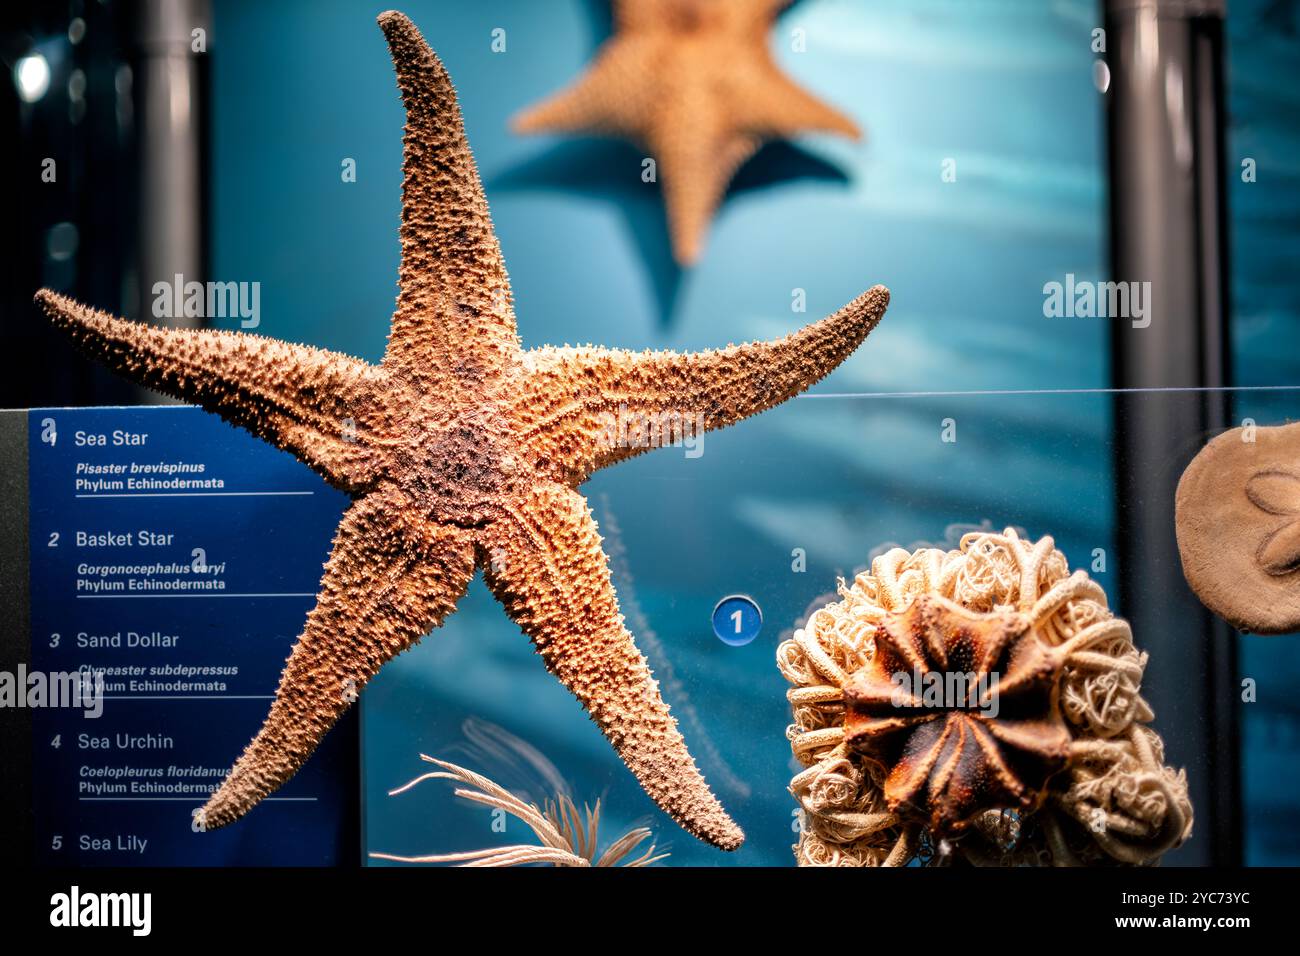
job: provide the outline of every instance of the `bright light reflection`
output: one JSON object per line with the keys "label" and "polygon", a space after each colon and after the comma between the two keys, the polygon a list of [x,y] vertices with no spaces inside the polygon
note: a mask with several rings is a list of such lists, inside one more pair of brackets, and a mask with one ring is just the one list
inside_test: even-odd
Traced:
{"label": "bright light reflection", "polygon": [[47,60],[39,53],[33,53],[19,59],[15,65],[13,72],[14,81],[20,98],[25,102],[32,103],[39,101],[48,90],[50,82],[50,69]]}

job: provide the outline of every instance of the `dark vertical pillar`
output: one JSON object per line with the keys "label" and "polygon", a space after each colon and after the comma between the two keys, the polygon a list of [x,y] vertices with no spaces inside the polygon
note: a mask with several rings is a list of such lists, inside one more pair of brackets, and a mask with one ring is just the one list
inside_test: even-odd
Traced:
{"label": "dark vertical pillar", "polygon": [[[0,410],[0,607],[6,611],[0,621],[0,670],[17,676],[20,666],[31,662],[28,499],[28,416],[26,410]],[[32,745],[31,709],[4,706],[0,710],[0,838],[0,866],[9,871],[30,866],[33,858]]]}
{"label": "dark vertical pillar", "polygon": [[1235,634],[1200,605],[1184,581],[1174,531],[1174,493],[1182,470],[1207,439],[1229,423],[1228,380],[1226,224],[1224,210],[1222,59],[1224,0],[1105,0],[1107,53],[1111,76],[1108,97],[1111,268],[1113,281],[1150,282],[1149,326],[1115,318],[1112,335],[1112,378],[1116,389],[1182,389],[1186,391],[1118,391],[1114,402],[1121,612],[1131,621],[1139,645],[1152,654],[1145,686],[1173,765],[1188,768],[1196,820],[1194,838],[1169,860],[1174,863],[1232,865],[1240,862],[1239,760]]}
{"label": "dark vertical pillar", "polygon": [[[194,50],[196,30],[202,30],[205,49],[211,24],[206,0],[151,0],[138,5],[138,42],[140,50],[139,149],[139,299],[137,315],[150,321],[154,283],[174,284],[179,274],[186,282],[203,280],[203,192],[201,178],[202,105],[200,57],[207,55]],[[175,317],[161,320],[167,325],[190,327],[202,324],[202,319]],[[142,389],[142,395],[156,396]]]}

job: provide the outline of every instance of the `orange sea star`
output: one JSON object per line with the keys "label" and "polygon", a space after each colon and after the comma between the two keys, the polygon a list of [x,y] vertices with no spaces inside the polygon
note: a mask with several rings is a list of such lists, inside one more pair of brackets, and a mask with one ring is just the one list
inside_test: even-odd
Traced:
{"label": "orange sea star", "polygon": [[398,301],[384,358],[377,366],[341,354],[237,332],[160,329],[116,319],[43,289],[36,300],[84,351],[142,384],[196,403],[296,456],[354,499],[337,532],[315,606],[287,662],[267,720],[200,814],[207,829],[231,823],[293,776],[366,682],[389,660],[447,618],[479,566],[490,588],[535,644],[549,670],[576,696],[651,797],[688,831],[722,848],[735,849],[744,837],[705,784],[622,619],[596,524],[577,486],[595,470],[646,450],[642,443],[610,444],[611,420],[688,413],[703,415],[704,428],[720,428],[791,398],[838,366],[879,322],[889,294],[878,286],[827,318],[779,341],[687,354],[579,348],[520,349],[507,275],[449,77],[412,23],[398,12],[381,14],[407,114]]}
{"label": "orange sea star", "polygon": [[854,122],[792,82],[776,65],[768,48],[768,36],[774,19],[792,0],[613,0],[615,34],[601,49],[586,74],[571,87],[516,117],[513,127],[521,132],[589,132],[632,140],[654,156],[663,184],[674,253],[678,261],[689,265],[698,259],[709,222],[736,170],[767,140],[791,138],[807,131],[837,132],[856,139],[861,133]]}

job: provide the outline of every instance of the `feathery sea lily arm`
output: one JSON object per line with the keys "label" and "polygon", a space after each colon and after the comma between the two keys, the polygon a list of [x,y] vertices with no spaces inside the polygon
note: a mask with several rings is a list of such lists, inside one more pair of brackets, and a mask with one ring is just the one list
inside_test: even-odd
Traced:
{"label": "feathery sea lily arm", "polygon": [[647,866],[666,858],[668,853],[656,854],[653,844],[638,857],[627,859],[652,834],[648,828],[636,828],[623,835],[597,857],[600,802],[596,802],[594,809],[584,806],[582,815],[568,795],[560,794],[543,809],[524,801],[486,777],[452,763],[421,754],[421,759],[443,769],[425,774],[390,792],[391,797],[401,794],[430,779],[445,779],[467,784],[453,791],[457,797],[505,811],[528,825],[543,845],[518,844],[472,851],[414,856],[372,852],[370,858],[407,863],[451,863],[467,867],[502,867],[538,863],[575,867]]}

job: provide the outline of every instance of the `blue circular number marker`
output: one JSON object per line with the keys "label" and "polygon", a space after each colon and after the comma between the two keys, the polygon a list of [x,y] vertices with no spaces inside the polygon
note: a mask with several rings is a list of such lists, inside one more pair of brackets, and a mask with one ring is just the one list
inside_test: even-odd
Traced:
{"label": "blue circular number marker", "polygon": [[729,646],[738,647],[746,645],[754,640],[760,632],[762,623],[762,613],[755,601],[744,595],[732,595],[722,599],[715,607],[712,614],[712,626],[717,637]]}

